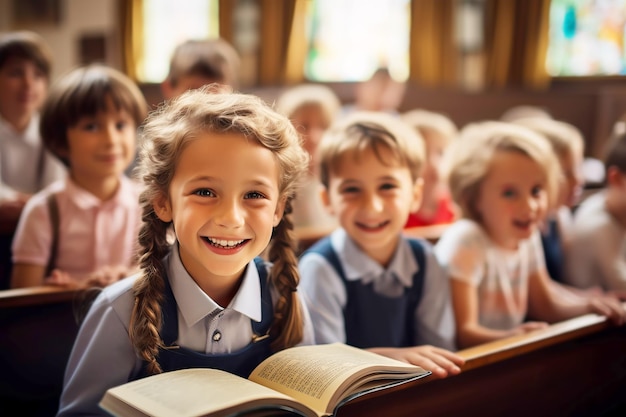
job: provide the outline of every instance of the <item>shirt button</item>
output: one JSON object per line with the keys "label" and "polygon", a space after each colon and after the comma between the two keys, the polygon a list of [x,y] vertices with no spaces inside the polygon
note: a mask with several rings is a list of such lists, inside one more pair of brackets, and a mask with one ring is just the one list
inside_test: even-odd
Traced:
{"label": "shirt button", "polygon": [[221,332],[217,330],[213,333],[212,337],[213,341],[217,342],[221,340]]}

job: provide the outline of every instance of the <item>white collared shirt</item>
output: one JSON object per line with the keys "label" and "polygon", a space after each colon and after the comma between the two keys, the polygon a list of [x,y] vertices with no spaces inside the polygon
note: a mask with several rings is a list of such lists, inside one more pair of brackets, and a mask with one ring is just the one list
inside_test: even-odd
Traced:
{"label": "white collared shirt", "polygon": [[35,115],[23,133],[19,133],[6,121],[0,117],[0,200],[13,199],[18,191],[23,193],[32,194],[55,181],[64,178],[67,174],[66,168],[49,152],[45,151],[41,175],[38,179],[38,165],[43,146],[39,134],[39,116]]}
{"label": "white collared shirt", "polygon": [[[136,275],[106,287],[95,301],[85,319],[78,335],[65,372],[64,385],[58,416],[81,415],[108,415],[97,405],[107,389],[126,382],[141,369],[142,361],[135,352],[128,335],[128,329],[134,299],[132,288]],[[165,262],[173,292],[177,301],[179,337],[177,341],[178,345],[207,353],[225,353],[243,348],[251,341],[252,335],[250,319],[261,319],[261,297],[258,273],[253,260],[249,263],[240,287],[235,297],[227,308],[223,309],[205,294],[186,271],[178,254],[178,246],[174,245]],[[300,345],[311,345],[314,341],[310,318],[303,307],[304,325],[304,338]],[[211,337],[215,329],[220,329],[222,338],[217,342]]]}

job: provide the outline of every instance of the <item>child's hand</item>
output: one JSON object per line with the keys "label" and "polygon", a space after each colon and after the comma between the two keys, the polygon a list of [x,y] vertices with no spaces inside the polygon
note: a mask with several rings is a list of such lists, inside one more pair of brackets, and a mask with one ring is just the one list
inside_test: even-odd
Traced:
{"label": "child's hand", "polygon": [[626,311],[619,300],[611,296],[601,296],[599,297],[590,297],[589,302],[589,307],[591,312],[605,316],[612,322],[617,325],[621,325],[626,323]]}
{"label": "child's hand", "polygon": [[543,329],[549,326],[549,323],[545,322],[533,321],[529,321],[523,323],[515,328],[513,331],[513,335],[517,335],[529,333],[533,331]]}
{"label": "child's hand", "polygon": [[44,285],[69,286],[75,286],[76,284],[75,280],[71,276],[70,274],[66,272],[59,269],[54,269],[49,276],[44,279]]}
{"label": "child's hand", "polygon": [[460,367],[466,362],[463,358],[452,352],[444,349],[428,345],[422,345],[413,347],[401,348],[373,348],[369,350],[387,357],[405,362],[422,367],[426,370],[431,371],[434,376],[438,378],[444,378],[450,375],[458,375],[461,371]]}
{"label": "child's hand", "polygon": [[87,282],[87,286],[93,286],[104,287],[117,281],[129,275],[129,269],[124,266],[107,266],[100,269],[89,275]]}

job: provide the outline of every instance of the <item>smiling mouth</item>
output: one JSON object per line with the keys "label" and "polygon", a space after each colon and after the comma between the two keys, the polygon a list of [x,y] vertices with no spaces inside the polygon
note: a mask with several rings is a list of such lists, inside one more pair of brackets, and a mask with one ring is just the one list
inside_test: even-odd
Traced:
{"label": "smiling mouth", "polygon": [[366,224],[357,222],[356,224],[359,228],[367,230],[376,230],[380,229],[384,227],[390,223],[389,221],[384,221],[379,223],[371,225],[372,224]]}
{"label": "smiling mouth", "polygon": [[246,243],[249,239],[237,240],[232,240],[216,239],[208,237],[204,237],[203,239],[213,246],[218,248],[231,249],[241,246]]}
{"label": "smiling mouth", "polygon": [[533,221],[530,220],[526,221],[521,221],[517,220],[512,223],[516,226],[516,227],[525,229],[529,227],[533,224]]}

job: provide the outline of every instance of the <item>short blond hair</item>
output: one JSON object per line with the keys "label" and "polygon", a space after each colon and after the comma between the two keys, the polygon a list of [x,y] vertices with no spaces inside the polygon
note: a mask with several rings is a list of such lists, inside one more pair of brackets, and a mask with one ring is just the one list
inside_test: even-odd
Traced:
{"label": "short blond hair", "polygon": [[300,109],[306,106],[316,106],[320,108],[329,122],[333,121],[337,115],[341,107],[341,103],[338,97],[330,87],[319,84],[303,84],[287,88],[279,97],[275,105],[276,110],[290,118]]}
{"label": "short blond hair", "polygon": [[562,157],[577,150],[584,152],[584,139],[580,130],[575,126],[567,122],[541,117],[526,117],[514,121],[514,123],[527,127],[543,135],[550,143],[554,151],[558,156]]}
{"label": "short blond hair", "polygon": [[459,131],[454,122],[447,116],[441,113],[436,112],[423,109],[414,109],[406,112],[401,115],[402,120],[415,129],[417,129],[423,136],[427,132],[435,132],[438,138],[443,140],[443,145],[446,146],[452,142],[458,135]]}
{"label": "short blond hair", "polygon": [[372,149],[380,161],[385,164],[389,161],[384,161],[379,150],[384,147],[391,151],[396,161],[409,168],[413,180],[420,178],[425,160],[425,152],[424,141],[420,134],[405,123],[398,117],[383,112],[363,111],[357,111],[335,123],[324,135],[318,147],[318,159],[320,163],[320,179],[323,185],[328,187],[331,175],[341,157],[347,153],[353,153],[356,158],[366,150]]}
{"label": "short blond hair", "polygon": [[494,156],[496,152],[516,152],[527,156],[534,161],[543,169],[547,179],[547,191],[549,202],[552,205],[557,197],[558,181],[560,172],[559,163],[549,142],[542,136],[529,128],[511,123],[496,121],[487,121],[469,124],[461,130],[459,139],[452,144],[448,156],[447,166],[448,170],[447,175],[448,183],[453,199],[462,210],[464,217],[477,221],[481,220],[480,215],[476,209],[476,200],[480,194],[480,187],[487,174]]}

